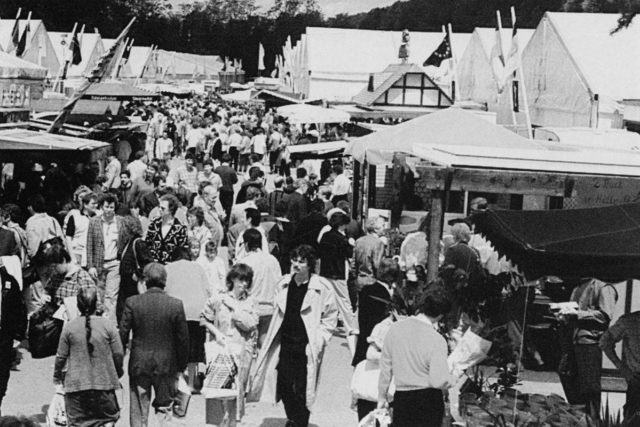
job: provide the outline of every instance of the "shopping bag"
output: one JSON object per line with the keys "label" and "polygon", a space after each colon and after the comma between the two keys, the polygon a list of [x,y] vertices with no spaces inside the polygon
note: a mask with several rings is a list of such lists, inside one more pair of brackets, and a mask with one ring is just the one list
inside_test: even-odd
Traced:
{"label": "shopping bag", "polygon": [[182,418],[186,415],[191,397],[191,390],[185,380],[183,375],[179,374],[177,381],[177,387],[176,385],[177,392],[174,398],[173,412],[175,416]]}
{"label": "shopping bag", "polygon": [[362,419],[358,425],[358,427],[377,427],[378,425],[381,427],[389,427],[391,422],[391,418],[387,409],[375,409]]}
{"label": "shopping bag", "polygon": [[455,348],[447,359],[450,371],[453,375],[461,376],[465,370],[477,364],[486,358],[492,344],[491,341],[484,339],[468,329],[463,335]]}
{"label": "shopping bag", "polygon": [[58,345],[64,322],[53,317],[58,308],[55,304],[48,303],[32,315],[29,321],[28,335],[29,351],[34,359],[45,358],[56,354]]}
{"label": "shopping bag", "polygon": [[[365,359],[358,364],[355,369],[352,377],[351,386],[351,390],[352,394],[355,398],[370,401],[377,402],[378,398],[378,382],[380,373],[379,364],[375,361]],[[395,390],[395,387],[392,380],[388,393],[388,399],[391,400]]]}
{"label": "shopping bag", "polygon": [[234,379],[238,372],[237,365],[233,358],[226,349],[215,341],[205,342],[205,351],[207,366],[203,389],[229,389],[234,388]]}
{"label": "shopping bag", "polygon": [[46,418],[46,427],[60,427],[67,426],[67,422],[65,406],[64,395],[56,393],[53,397],[47,411]]}

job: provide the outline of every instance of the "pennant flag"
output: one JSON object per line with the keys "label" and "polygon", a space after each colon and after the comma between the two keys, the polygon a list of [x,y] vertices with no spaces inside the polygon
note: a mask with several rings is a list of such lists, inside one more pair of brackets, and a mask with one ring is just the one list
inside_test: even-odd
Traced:
{"label": "pennant flag", "polygon": [[423,66],[427,66],[431,65],[437,67],[439,67],[443,61],[452,58],[452,51],[448,33],[446,33],[444,39],[432,54],[424,61]]}
{"label": "pennant flag", "polygon": [[500,94],[504,88],[504,68],[505,64],[503,51],[501,34],[500,30],[497,25],[496,28],[495,35],[496,39],[490,55],[490,61],[496,82],[498,83],[498,90]]}
{"label": "pennant flag", "polygon": [[125,49],[123,53],[121,61],[123,61],[123,63],[126,63],[128,60],[130,56],[131,50],[134,42],[133,38],[130,43],[126,45]]}
{"label": "pennant flag", "polygon": [[70,63],[74,65],[79,65],[82,61],[81,47],[77,31],[73,35],[69,48],[72,54]]}
{"label": "pennant flag", "polygon": [[24,55],[27,45],[28,38],[30,34],[30,23],[31,22],[27,21],[24,31],[17,45],[16,52],[16,56],[21,57]]}
{"label": "pennant flag", "polygon": [[515,21],[513,25],[512,35],[511,46],[506,60],[504,74],[505,78],[507,78],[511,75],[515,76],[517,69],[520,67],[521,59],[519,48],[517,28]]}
{"label": "pennant flag", "polygon": [[62,127],[68,116],[75,105],[93,84],[101,81],[107,74],[108,69],[113,68],[114,59],[116,59],[116,53],[121,47],[127,35],[135,20],[135,16],[116,39],[114,43],[109,50],[102,55],[94,68],[86,78],[82,85],[78,88],[71,99],[64,106],[48,130],[49,133],[58,133]]}
{"label": "pennant flag", "polygon": [[12,49],[16,49],[18,45],[20,40],[19,21],[19,15],[18,15],[15,20],[11,35],[12,42],[13,46]]}
{"label": "pennant flag", "polygon": [[264,60],[265,54],[264,45],[263,47],[262,43],[259,43],[258,62],[258,70],[263,71],[261,70],[265,70]]}

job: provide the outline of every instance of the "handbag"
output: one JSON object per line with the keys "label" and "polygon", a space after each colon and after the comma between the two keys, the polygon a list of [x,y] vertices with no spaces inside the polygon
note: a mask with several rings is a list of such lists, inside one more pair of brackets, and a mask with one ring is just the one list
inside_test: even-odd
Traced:
{"label": "handbag", "polygon": [[235,378],[238,372],[237,366],[233,358],[225,348],[214,341],[205,343],[205,349],[207,364],[206,375],[202,389],[233,389],[235,384]]}
{"label": "handbag", "polygon": [[29,321],[28,334],[29,350],[33,359],[45,358],[56,354],[63,326],[63,321],[53,317],[58,309],[56,304],[49,302],[42,307],[32,315]]}
{"label": "handbag", "polygon": [[47,411],[46,418],[46,427],[60,427],[67,426],[67,419],[66,415],[64,395],[56,393],[53,397]]}
{"label": "handbag", "polygon": [[186,382],[183,375],[179,375],[176,388],[177,390],[176,396],[174,397],[173,412],[175,416],[181,418],[185,416],[187,412],[192,393],[190,388]]}

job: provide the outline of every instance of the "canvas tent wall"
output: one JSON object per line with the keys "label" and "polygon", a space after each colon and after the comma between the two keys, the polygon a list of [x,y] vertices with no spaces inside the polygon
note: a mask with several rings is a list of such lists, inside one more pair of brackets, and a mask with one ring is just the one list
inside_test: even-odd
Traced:
{"label": "canvas tent wall", "polygon": [[44,88],[44,81],[47,75],[47,71],[45,68],[20,59],[9,53],[0,52],[0,108],[31,108],[31,102],[42,99]]}
{"label": "canvas tent wall", "polygon": [[[82,60],[80,64],[76,65],[70,64],[67,70],[67,78],[78,78],[83,77],[94,68],[102,54],[106,51],[100,34],[94,33],[85,33],[78,36],[81,49]],[[69,56],[69,44],[71,40],[71,34],[63,32],[50,32],[49,35],[53,44],[59,63],[64,66],[65,61]]]}
{"label": "canvas tent wall", "polygon": [[[27,61],[41,66],[46,68],[50,77],[56,76],[59,70],[60,64],[52,42],[44,25],[41,20],[32,19],[30,22],[30,36],[27,43],[25,52],[21,58]],[[11,33],[14,26],[15,20],[11,19],[0,19],[0,46],[6,51],[13,47],[12,42]],[[19,28],[21,35],[26,27],[26,20],[19,20]]]}
{"label": "canvas tent wall", "polygon": [[[349,102],[367,83],[370,74],[382,72],[389,64],[399,63],[398,52],[402,39],[401,32],[351,29],[307,27],[304,57],[301,63],[306,64],[306,73],[310,73],[308,92],[304,94],[308,98],[322,98],[331,101]],[[421,64],[440,43],[444,35],[440,33],[411,32],[410,63]],[[448,67],[445,63],[438,69],[429,66],[424,70],[443,87],[448,85],[450,77],[445,75]],[[465,49],[471,34],[453,34],[452,41],[454,50],[458,56]]]}
{"label": "canvas tent wall", "polygon": [[635,22],[628,28],[611,35],[611,31],[617,27],[618,14],[556,13],[547,12],[536,29],[523,53],[523,65],[533,123],[542,126],[579,126],[620,127],[622,107],[619,103],[624,99],[640,98],[640,76],[637,72],[640,67],[640,24]]}
{"label": "canvas tent wall", "polygon": [[[121,69],[120,70],[119,78],[125,78],[133,75],[130,63],[133,53],[133,49],[129,57],[131,58],[127,61],[122,61],[120,65]],[[109,50],[114,43],[115,43],[115,39],[102,39],[105,51]]]}
{"label": "canvas tent wall", "polygon": [[[500,98],[498,92],[498,87],[491,64],[491,54],[496,42],[496,30],[491,28],[476,28],[472,34],[471,38],[458,63],[458,101],[471,101],[487,105],[488,111],[497,111]],[[500,32],[503,49],[505,56],[510,51],[512,42],[512,29],[505,28]],[[518,43],[521,52],[527,45],[534,31],[526,29],[518,29]]]}

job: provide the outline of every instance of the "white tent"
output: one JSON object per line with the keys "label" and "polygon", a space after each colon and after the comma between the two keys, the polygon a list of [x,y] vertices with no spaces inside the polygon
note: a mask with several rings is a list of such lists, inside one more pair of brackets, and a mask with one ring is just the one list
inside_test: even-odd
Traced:
{"label": "white tent", "polygon": [[[105,50],[100,34],[94,33],[85,33],[78,36],[81,49],[82,60],[80,64],[76,65],[70,64],[67,71],[67,77],[72,78],[83,77],[93,69]],[[69,58],[69,46],[71,34],[62,32],[50,32],[49,35],[53,44],[59,63],[63,66],[66,59]]]}
{"label": "white tent", "polygon": [[473,113],[456,107],[453,107],[413,119],[408,121],[353,140],[345,152],[361,162],[366,159],[369,163],[374,165],[391,164],[393,153],[397,151],[415,154],[414,147],[424,145],[441,145],[445,146],[460,145],[471,145],[485,149],[494,148],[498,150],[508,149],[526,149],[540,147],[542,143],[528,140],[502,127],[491,123],[484,118],[477,116]]}
{"label": "white tent", "polygon": [[622,106],[618,103],[624,99],[640,99],[640,43],[640,23],[634,21],[627,29],[611,34],[617,26],[618,14],[570,13],[555,13],[547,12],[539,24],[523,54],[523,65],[533,124],[544,126],[581,126],[620,127]]}
{"label": "white tent", "polygon": [[[494,77],[491,62],[491,53],[496,43],[496,30],[491,28],[476,28],[472,34],[471,38],[458,63],[458,75],[459,79],[457,101],[471,101],[487,105],[488,111],[496,111],[499,100],[498,85]],[[504,28],[501,32],[501,39],[504,55],[507,56],[511,48],[512,40],[512,29]],[[526,47],[534,30],[518,29],[517,35],[520,52]]]}
{"label": "white tent", "polygon": [[0,52],[0,79],[14,79],[37,80],[44,80],[47,74],[47,70],[40,66],[31,63],[4,52]]}
{"label": "white tent", "polygon": [[277,114],[288,119],[290,123],[300,124],[315,123],[344,123],[350,121],[350,116],[347,112],[329,108],[325,108],[306,104],[292,104],[276,108]]}
{"label": "white tent", "polygon": [[[22,59],[46,68],[50,76],[56,76],[60,66],[53,44],[43,23],[42,20],[30,19],[30,35]],[[13,47],[11,34],[15,23],[15,19],[0,19],[0,44],[3,50],[7,51]],[[27,20],[19,20],[19,28],[21,37],[25,29]]]}
{"label": "white tent", "polygon": [[[370,74],[382,72],[388,65],[400,62],[398,54],[402,39],[401,32],[351,29],[307,27],[304,45],[304,51],[299,53],[305,57],[297,60],[306,68],[300,72],[309,74],[308,91],[304,94],[308,98],[321,98],[333,101],[349,101],[367,84]],[[436,49],[443,39],[443,35],[438,32],[429,33],[419,32],[411,32],[410,55],[408,62],[420,64]],[[445,86],[449,84],[450,76],[446,75],[449,67],[444,63],[440,68],[426,67],[425,72],[436,79],[436,82]],[[461,55],[470,39],[471,34],[453,34],[452,43],[455,55]]]}

